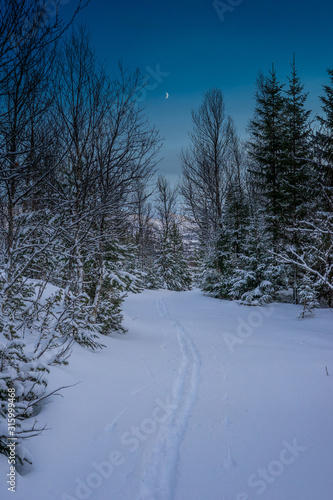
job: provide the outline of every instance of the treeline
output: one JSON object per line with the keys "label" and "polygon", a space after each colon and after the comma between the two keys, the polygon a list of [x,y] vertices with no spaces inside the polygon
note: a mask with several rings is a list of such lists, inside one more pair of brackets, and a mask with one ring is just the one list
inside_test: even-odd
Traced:
{"label": "treeline", "polygon": [[311,119],[311,112],[307,107],[307,97],[293,61],[286,84],[279,82],[274,65],[268,75],[258,74],[254,115],[248,126],[249,140],[246,144],[239,141],[233,121],[226,116],[222,92],[217,88],[206,93],[201,107],[192,114],[193,122],[190,147],[182,153],[183,179],[181,188],[187,212],[199,227],[201,263],[199,282],[202,289],[217,297],[240,300],[245,304],[257,305],[274,300],[291,302],[304,305],[302,315],[310,314],[317,304],[333,307],[333,74],[333,70],[328,70],[329,84],[325,85],[321,97],[322,115]]}
{"label": "treeline", "polygon": [[[152,206],[148,201],[161,143],[158,133],[149,123],[137,100],[144,84],[139,71],[132,72],[119,65],[118,73],[110,77],[99,63],[85,28],[75,28],[61,19],[58,11],[49,16],[47,1],[22,0],[15,2],[4,0],[1,4],[0,39],[0,368],[0,453],[9,456],[7,423],[9,390],[15,389],[16,435],[16,458],[18,468],[32,459],[22,444],[25,438],[37,435],[43,429],[31,418],[39,413],[42,403],[51,394],[46,390],[51,365],[67,364],[74,341],[93,350],[102,347],[101,334],[123,333],[121,305],[127,291],[140,291],[146,286],[162,286],[181,289],[190,282],[183,254],[181,235],[173,212],[176,194],[163,177],[159,177],[157,210],[163,221],[158,225],[152,223]],[[79,1],[74,16],[81,7]]]}

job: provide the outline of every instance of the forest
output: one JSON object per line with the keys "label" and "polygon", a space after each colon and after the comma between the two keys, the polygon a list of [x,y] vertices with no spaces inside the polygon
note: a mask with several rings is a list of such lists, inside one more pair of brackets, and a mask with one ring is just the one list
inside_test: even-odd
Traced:
{"label": "forest", "polygon": [[[51,18],[47,14],[47,2],[2,0],[0,10],[0,392],[0,453],[9,456],[7,431],[8,391],[16,389],[17,451],[18,470],[32,460],[23,442],[44,430],[33,419],[51,393],[48,389],[50,366],[68,364],[75,342],[90,350],[103,349],[103,335],[126,333],[122,321],[122,304],[128,292],[140,293],[144,289],[188,290],[195,286],[215,298],[238,301],[246,306],[259,306],[272,302],[301,304],[301,317],[312,316],[317,307],[333,307],[333,68],[328,70],[321,97],[322,114],[314,117],[307,105],[307,95],[294,59],[284,81],[280,81],[274,64],[265,74],[259,73],[256,84],[255,109],[249,109],[248,141],[239,138],[235,123],[226,113],[222,89],[212,87],[203,94],[201,106],[192,112],[192,127],[188,142],[179,153],[182,173],[176,186],[158,172],[158,162],[163,150],[163,143],[155,126],[149,122],[139,97],[146,83],[139,71],[120,64],[116,74],[109,75],[96,56],[87,28],[74,26],[73,21],[64,22],[58,12]],[[84,6],[78,3],[77,12]]]}

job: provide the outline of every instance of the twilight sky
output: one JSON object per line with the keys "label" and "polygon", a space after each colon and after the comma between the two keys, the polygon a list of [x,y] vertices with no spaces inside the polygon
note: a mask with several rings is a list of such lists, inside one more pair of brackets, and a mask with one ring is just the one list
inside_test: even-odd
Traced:
{"label": "twilight sky", "polygon": [[[164,138],[163,159],[159,166],[160,171],[174,180],[180,173],[179,150],[188,144],[188,131],[192,128],[191,109],[199,107],[204,92],[215,85],[222,90],[225,98],[227,113],[233,117],[240,136],[246,138],[246,126],[253,113],[255,84],[258,71],[268,72],[274,61],[280,81],[285,81],[290,69],[290,63],[295,51],[297,68],[309,94],[308,105],[315,112],[321,111],[318,97],[322,92],[322,85],[328,82],[326,67],[333,67],[333,32],[332,28],[333,10],[332,0],[322,0],[318,2],[303,0],[219,0],[220,7],[215,8],[212,0],[171,0],[164,2],[157,0],[91,0],[90,4],[79,15],[77,21],[88,25],[97,54],[111,73],[116,70],[117,62],[121,59],[126,67],[133,69],[139,67],[143,75],[150,75],[149,87],[143,103],[150,119],[156,126]],[[64,15],[74,6],[74,0],[62,0],[61,10]],[[171,96],[165,101],[166,91]]]}

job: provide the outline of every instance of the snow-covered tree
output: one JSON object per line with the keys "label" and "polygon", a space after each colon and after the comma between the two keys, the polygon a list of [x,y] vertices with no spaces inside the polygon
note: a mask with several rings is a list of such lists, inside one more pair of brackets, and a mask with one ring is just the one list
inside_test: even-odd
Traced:
{"label": "snow-covered tree", "polygon": [[[282,176],[281,187],[284,197],[284,227],[286,228],[283,238],[286,244],[293,244],[295,248],[300,248],[302,244],[302,235],[298,230],[298,223],[306,217],[314,209],[314,203],[310,195],[315,174],[312,161],[313,157],[311,139],[311,132],[309,121],[310,111],[305,108],[307,97],[297,72],[294,58],[291,74],[285,94],[285,122],[284,145],[284,172]],[[298,304],[298,290],[302,277],[302,272],[296,265],[290,267],[288,271],[290,284],[293,290],[293,302]]]}
{"label": "snow-covered tree", "polygon": [[[284,196],[285,225],[288,227],[295,227],[298,221],[308,214],[309,207],[309,193],[311,180],[313,172],[312,163],[311,132],[309,118],[311,111],[306,109],[305,107],[308,94],[304,94],[304,87],[301,82],[297,72],[294,58],[290,77],[288,78],[289,82],[285,92],[284,152],[284,170],[281,181],[281,189]],[[291,239],[296,242],[297,236],[294,232]]]}
{"label": "snow-covered tree", "polygon": [[160,145],[156,131],[148,123],[141,109],[135,106],[133,101],[141,84],[139,73],[129,74],[120,66],[119,73],[112,82],[99,67],[86,30],[82,29],[73,33],[66,42],[57,77],[57,122],[63,131],[59,154],[65,158],[54,180],[54,202],[63,216],[63,244],[68,252],[62,276],[65,283],[69,283],[70,292],[80,298],[86,298],[92,313],[85,318],[92,329],[96,328],[103,333],[122,330],[120,308],[126,289],[134,285],[135,277],[130,277],[130,270],[123,265],[134,191],[138,182],[148,182],[154,170],[156,154]]}
{"label": "snow-covered tree", "polygon": [[307,236],[307,242],[303,244],[300,250],[291,245],[287,246],[286,250],[279,255],[279,260],[285,263],[299,266],[305,273],[314,279],[314,289],[318,291],[318,299],[321,298],[331,307],[333,306],[332,296],[333,298],[333,215],[325,212],[318,212],[311,220],[305,221],[300,225],[299,230]]}
{"label": "snow-covered tree", "polygon": [[152,274],[150,277],[153,286],[179,291],[191,288],[191,277],[189,267],[184,255],[184,250],[181,232],[177,221],[176,210],[178,187],[172,188],[168,180],[164,176],[160,175],[157,181],[157,192],[156,209],[158,220],[160,227],[159,231],[158,246]]}
{"label": "snow-covered tree", "polygon": [[323,207],[332,213],[333,197],[333,69],[329,69],[327,70],[330,81],[330,83],[323,86],[324,94],[320,97],[322,104],[322,109],[325,115],[318,117],[318,118],[322,128],[317,135],[317,143],[320,154],[320,161],[318,165],[320,183],[323,187],[323,201],[322,199]]}
{"label": "snow-covered tree", "polygon": [[[142,111],[132,103],[141,85],[139,72],[130,75],[120,68],[119,75],[111,81],[98,66],[85,31],[74,33],[58,51],[62,62],[55,64],[57,53],[55,45],[67,28],[58,15],[45,24],[47,2],[27,0],[12,3],[6,0],[1,4],[0,41],[0,100],[2,112],[0,129],[0,453],[6,453],[4,425],[8,409],[5,402],[8,390],[15,385],[19,438],[34,436],[42,430],[30,418],[37,415],[44,400],[48,397],[47,380],[50,365],[67,363],[74,341],[93,350],[101,347],[100,334],[121,331],[121,304],[126,290],[138,291],[142,286],[131,260],[131,249],[127,244],[127,223],[129,203],[136,181],[145,182],[153,173],[159,141],[156,131],[148,123]],[[30,459],[23,448],[17,447],[17,456],[20,463]]]}
{"label": "snow-covered tree", "polygon": [[158,252],[154,265],[154,273],[157,286],[171,290],[179,291],[188,290],[191,288],[192,278],[188,263],[184,256],[184,250],[181,232],[177,223],[173,222],[169,230],[168,236],[162,239],[160,248]]}
{"label": "snow-covered tree", "polygon": [[260,74],[257,81],[256,102],[254,117],[250,123],[249,129],[251,136],[249,147],[251,156],[254,161],[252,169],[253,179],[257,186],[262,198],[262,206],[269,224],[267,228],[271,235],[273,248],[277,250],[283,229],[284,201],[282,182],[284,171],[284,123],[285,101],[283,93],[283,86],[277,79],[276,70],[273,65],[268,77]]}
{"label": "snow-covered tree", "polygon": [[314,309],[319,306],[318,297],[318,291],[315,289],[313,277],[308,273],[305,273],[303,277],[302,282],[299,289],[299,303],[304,307],[300,313],[299,317],[301,318],[310,317],[314,315]]}

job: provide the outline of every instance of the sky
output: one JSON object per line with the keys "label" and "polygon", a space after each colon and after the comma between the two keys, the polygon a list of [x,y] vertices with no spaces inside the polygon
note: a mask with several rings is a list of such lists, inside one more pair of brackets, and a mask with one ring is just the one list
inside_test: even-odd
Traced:
{"label": "sky", "polygon": [[[188,134],[192,128],[191,111],[199,107],[206,91],[213,87],[221,88],[224,96],[227,113],[233,118],[241,138],[247,139],[247,125],[253,114],[256,77],[259,71],[267,73],[274,62],[280,82],[286,82],[294,52],[298,71],[308,93],[308,108],[320,114],[320,102],[318,96],[322,94],[322,86],[328,82],[327,67],[333,68],[333,36],[332,23],[333,7],[332,0],[322,0],[318,2],[302,0],[214,0],[171,0],[164,2],[157,0],[129,0],[125,1],[91,0],[89,4],[78,16],[76,22],[88,25],[97,55],[111,75],[117,70],[117,65],[120,60],[131,70],[139,68],[143,76],[149,76],[148,89],[141,102],[151,122],[159,130],[164,143],[158,170],[174,182],[181,174],[180,151],[189,144]],[[76,0],[60,0],[61,8],[64,18],[75,6]]]}

